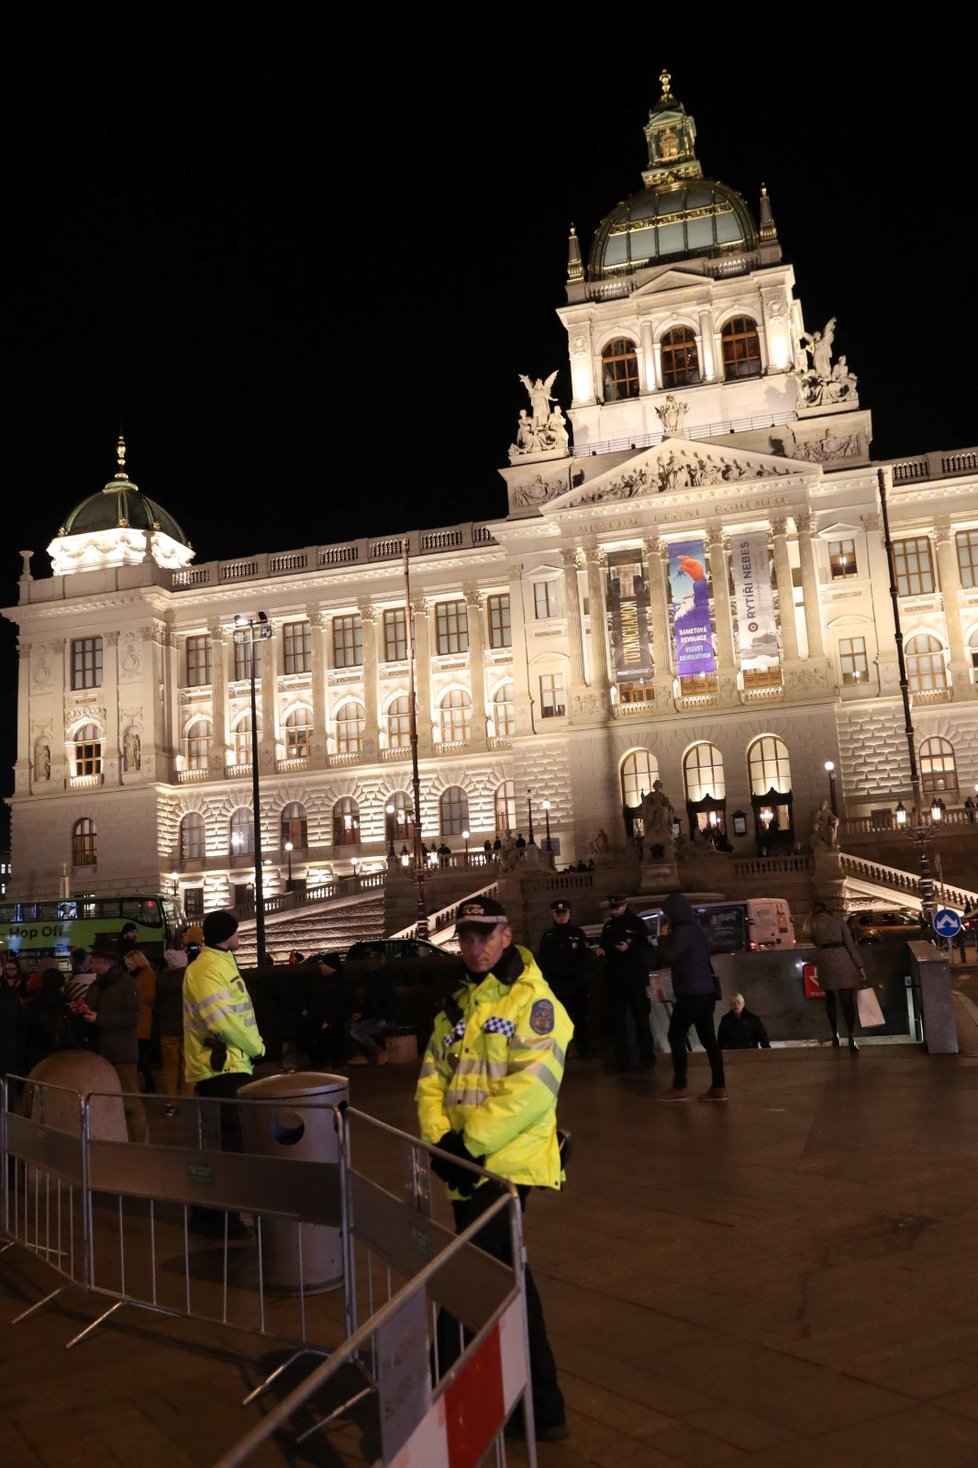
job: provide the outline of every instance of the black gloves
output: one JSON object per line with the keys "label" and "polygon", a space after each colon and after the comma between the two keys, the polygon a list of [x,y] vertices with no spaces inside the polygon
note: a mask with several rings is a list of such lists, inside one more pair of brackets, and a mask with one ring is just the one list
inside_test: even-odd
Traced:
{"label": "black gloves", "polygon": [[[436,1155],[429,1154],[431,1170],[453,1191],[469,1197],[474,1190],[477,1179],[475,1174]],[[449,1131],[434,1145],[442,1151],[450,1154],[461,1161],[482,1165],[485,1157],[472,1155],[465,1145],[463,1132]]]}
{"label": "black gloves", "polygon": [[227,1061],[228,1051],[227,1045],[220,1037],[213,1035],[207,1035],[203,1041],[203,1047],[210,1051],[212,1069],[217,1073],[223,1072]]}

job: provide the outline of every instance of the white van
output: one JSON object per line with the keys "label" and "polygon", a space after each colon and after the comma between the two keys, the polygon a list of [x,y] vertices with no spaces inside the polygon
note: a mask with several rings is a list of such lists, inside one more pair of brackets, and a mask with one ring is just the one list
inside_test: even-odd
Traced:
{"label": "white van", "polygon": [[757,898],[744,901],[747,930],[747,949],[754,950],[792,947],[797,942],[789,906],[784,898]]}

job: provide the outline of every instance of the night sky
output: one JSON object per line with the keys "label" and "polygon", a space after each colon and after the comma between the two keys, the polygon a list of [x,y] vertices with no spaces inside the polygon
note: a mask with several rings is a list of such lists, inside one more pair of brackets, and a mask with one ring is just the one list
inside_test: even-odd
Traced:
{"label": "night sky", "polygon": [[[874,419],[874,457],[975,444],[970,365],[975,330],[973,85],[966,42],[891,41],[885,70],[875,48],[722,33],[704,23],[702,47],[630,12],[572,38],[552,38],[529,9],[515,13],[496,37],[477,35],[472,11],[463,34],[347,19],[342,41],[319,19],[287,17],[272,36],[247,29],[243,10],[177,9],[153,14],[168,30],[139,43],[99,16],[57,24],[57,53],[24,10],[5,20],[10,93],[5,102],[2,346],[6,357],[6,533],[0,558],[2,605],[15,602],[20,548],[35,550],[34,574],[47,574],[45,549],[68,510],[110,478],[120,424],[128,442],[130,476],[180,521],[201,560],[504,515],[503,465],[525,395],[517,374],[549,375],[567,409],[566,336],[553,312],[564,300],[568,225],[575,222],[585,251],[604,212],[641,186],[645,122],[666,65],[674,94],[695,118],[704,173],[739,189],[756,216],[760,184],[767,183],[785,258],[793,263],[808,331],[837,315],[836,353],[845,353]],[[0,793],[11,790],[13,696],[7,699]],[[0,664],[15,687],[14,635],[0,625]]]}

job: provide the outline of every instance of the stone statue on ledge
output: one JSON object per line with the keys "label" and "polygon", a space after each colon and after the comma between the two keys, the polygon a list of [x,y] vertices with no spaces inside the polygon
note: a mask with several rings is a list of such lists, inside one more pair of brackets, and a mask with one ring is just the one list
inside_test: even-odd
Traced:
{"label": "stone statue on ledge", "polygon": [[643,823],[642,854],[645,859],[671,861],[675,860],[675,838],[673,832],[675,812],[668,797],[664,791],[661,780],[655,779],[651,792],[643,797],[640,810]]}

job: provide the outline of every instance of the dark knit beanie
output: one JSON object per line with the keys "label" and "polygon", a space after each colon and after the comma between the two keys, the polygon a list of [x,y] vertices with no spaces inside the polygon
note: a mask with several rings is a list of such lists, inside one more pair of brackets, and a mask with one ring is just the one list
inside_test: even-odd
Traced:
{"label": "dark knit beanie", "polygon": [[237,931],[239,924],[233,913],[227,910],[219,910],[206,914],[203,923],[203,933],[204,943],[208,946],[215,946],[225,941]]}

